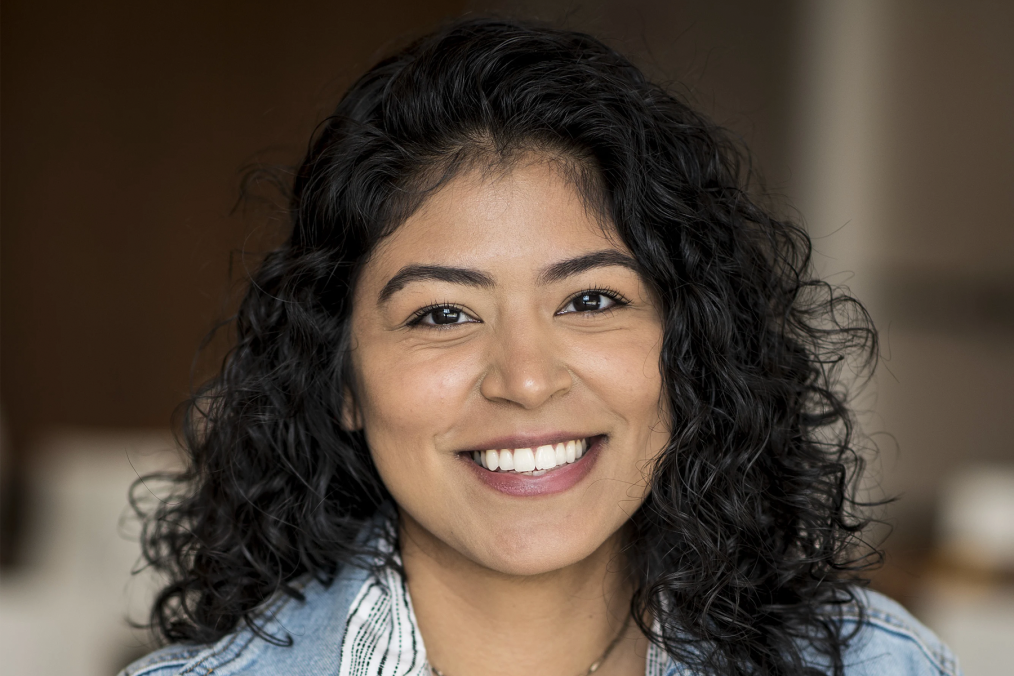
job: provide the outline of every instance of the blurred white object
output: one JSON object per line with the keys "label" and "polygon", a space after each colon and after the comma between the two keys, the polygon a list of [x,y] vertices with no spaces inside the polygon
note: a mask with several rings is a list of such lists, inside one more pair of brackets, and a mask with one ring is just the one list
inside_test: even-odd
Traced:
{"label": "blurred white object", "polygon": [[947,482],[941,496],[939,528],[939,542],[945,553],[963,563],[988,570],[1014,570],[1014,466],[975,466],[963,470]]}
{"label": "blurred white object", "polygon": [[1010,649],[1011,639],[1014,635],[1014,588],[1000,588],[986,592],[982,589],[974,590],[938,582],[926,589],[919,603],[919,614],[925,623],[935,631],[957,656],[965,676],[1008,676],[1012,673]]}
{"label": "blurred white object", "polygon": [[127,431],[121,432],[70,431],[49,437],[33,455],[36,460],[29,470],[32,513],[26,528],[25,565],[0,577],[0,652],[3,656],[4,673],[26,676],[107,676],[150,648],[147,632],[130,628],[126,618],[144,622],[156,582],[150,574],[130,575],[139,558],[138,525],[127,505],[127,491],[136,477],[153,471],[179,468],[180,462],[172,440],[165,434]]}
{"label": "blurred white object", "polygon": [[947,565],[926,580],[918,604],[919,615],[958,656],[966,676],[1006,676],[1011,673],[1010,658],[1010,643],[1014,633],[1014,586],[1001,582],[1014,568],[1014,466],[980,466],[967,467],[955,474],[943,488],[939,505],[938,535],[940,551]]}

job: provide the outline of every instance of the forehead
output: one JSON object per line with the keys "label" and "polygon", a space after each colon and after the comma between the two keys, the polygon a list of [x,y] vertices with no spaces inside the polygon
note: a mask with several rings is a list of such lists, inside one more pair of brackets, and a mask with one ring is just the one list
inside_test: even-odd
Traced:
{"label": "forehead", "polygon": [[489,269],[510,267],[528,270],[542,269],[547,263],[588,252],[612,249],[629,253],[605,221],[592,209],[574,183],[556,163],[548,161],[529,161],[503,173],[471,171],[454,178],[432,195],[391,235],[380,242],[363,275],[390,273],[407,264],[442,264]]}

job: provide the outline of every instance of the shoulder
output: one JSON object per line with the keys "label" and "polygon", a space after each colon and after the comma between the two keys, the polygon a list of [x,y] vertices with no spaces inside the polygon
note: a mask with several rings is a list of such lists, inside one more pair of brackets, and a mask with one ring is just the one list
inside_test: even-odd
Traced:
{"label": "shoulder", "polygon": [[[844,610],[843,635],[853,635],[843,654],[844,676],[962,676],[954,654],[927,628],[898,603],[876,592],[855,589],[856,603]],[[821,673],[830,673],[828,659],[818,657],[809,651],[804,651],[804,659],[808,665]],[[692,676],[686,668],[670,662],[665,676]]]}
{"label": "shoulder", "polygon": [[868,590],[856,590],[856,596],[863,607],[861,615],[857,605],[845,610],[844,619],[846,634],[855,629],[855,634],[843,655],[846,676],[959,676],[961,672],[955,656],[931,631],[917,620],[902,606],[884,595]]}
{"label": "shoulder", "polygon": [[200,646],[172,645],[153,652],[141,659],[136,661],[120,672],[119,676],[160,676],[178,673],[180,669],[193,659],[204,648]]}
{"label": "shoulder", "polygon": [[[304,601],[288,596],[278,598],[268,605],[260,617],[260,635],[250,627],[241,625],[214,644],[200,645],[171,645],[154,652],[126,667],[118,676],[229,676],[235,674],[250,676],[284,673],[338,673],[340,654],[349,608],[368,577],[368,571],[358,568],[348,568],[327,588],[312,579],[303,586]],[[263,636],[277,637],[278,641],[270,641]]]}

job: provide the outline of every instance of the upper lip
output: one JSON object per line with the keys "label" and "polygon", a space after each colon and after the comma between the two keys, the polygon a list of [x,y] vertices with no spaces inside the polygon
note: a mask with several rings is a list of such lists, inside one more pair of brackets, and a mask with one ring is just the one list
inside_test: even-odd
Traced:
{"label": "upper lip", "polygon": [[460,452],[466,452],[488,450],[535,448],[545,445],[553,445],[563,442],[590,438],[599,434],[587,434],[576,432],[554,432],[550,433],[542,433],[522,434],[500,437],[483,441]]}

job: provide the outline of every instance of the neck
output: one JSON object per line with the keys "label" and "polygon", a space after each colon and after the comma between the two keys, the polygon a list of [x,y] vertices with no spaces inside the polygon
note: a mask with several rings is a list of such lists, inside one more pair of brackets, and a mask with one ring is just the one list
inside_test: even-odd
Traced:
{"label": "neck", "polygon": [[485,568],[445,545],[402,511],[401,518],[401,553],[414,609],[430,663],[438,667],[446,676],[519,676],[537,673],[558,676],[580,676],[597,660],[622,630],[624,634],[597,671],[596,676],[643,676],[646,641],[633,622],[625,623],[633,590],[625,580],[619,560],[619,534],[614,535],[588,558],[565,568],[533,576],[513,576]]}

